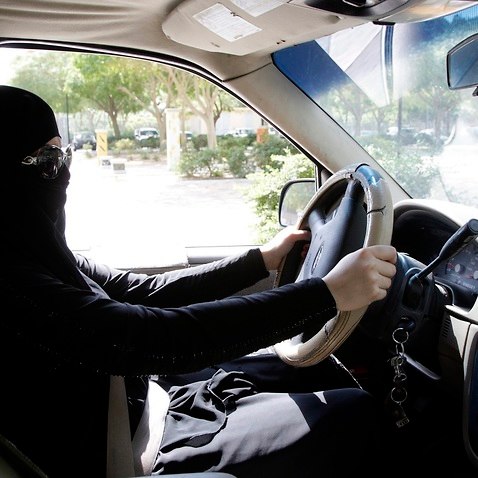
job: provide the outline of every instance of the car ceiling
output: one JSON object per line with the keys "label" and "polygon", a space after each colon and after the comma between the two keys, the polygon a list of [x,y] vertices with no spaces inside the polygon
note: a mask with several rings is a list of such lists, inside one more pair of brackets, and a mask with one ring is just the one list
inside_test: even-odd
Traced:
{"label": "car ceiling", "polygon": [[[93,47],[101,51],[122,51],[136,56],[168,58],[174,64],[174,57],[201,66],[217,77],[218,81],[225,81],[245,75],[271,63],[271,52],[373,20],[392,22],[419,20],[422,16],[437,16],[453,9],[469,6],[471,2],[464,0],[291,0],[220,0],[136,0],[2,0],[0,7],[0,42],[5,46],[15,46],[31,40]],[[372,7],[370,2],[378,4]]]}

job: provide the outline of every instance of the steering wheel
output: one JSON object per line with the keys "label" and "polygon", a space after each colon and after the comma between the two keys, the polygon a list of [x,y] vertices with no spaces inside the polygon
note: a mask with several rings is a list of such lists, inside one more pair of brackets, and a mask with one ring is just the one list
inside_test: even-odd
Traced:
{"label": "steering wheel", "polygon": [[[362,247],[380,244],[390,245],[393,225],[393,205],[389,188],[379,173],[366,164],[352,165],[333,174],[315,194],[306,207],[298,225],[299,229],[310,229],[311,239],[305,258],[303,258],[305,243],[297,244],[284,259],[276,277],[275,286],[314,277],[324,277],[345,255]],[[343,343],[356,327],[367,310],[366,306],[357,310],[344,312],[339,310],[337,315],[321,326],[320,330],[307,330],[295,337],[274,345],[275,352],[287,364],[299,367],[311,366],[327,358]]]}

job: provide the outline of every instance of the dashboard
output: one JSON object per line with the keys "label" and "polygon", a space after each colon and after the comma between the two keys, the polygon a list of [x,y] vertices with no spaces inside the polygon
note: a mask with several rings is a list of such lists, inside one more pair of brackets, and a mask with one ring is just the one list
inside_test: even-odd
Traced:
{"label": "dashboard", "polygon": [[449,260],[442,264],[435,274],[437,280],[439,279],[445,283],[451,285],[456,286],[465,293],[468,291],[475,299],[478,295],[478,245],[473,241],[457,254]]}
{"label": "dashboard", "polygon": [[[425,266],[429,264],[438,256],[441,249],[450,236],[462,225],[457,223],[441,210],[437,209],[408,205],[408,207],[400,207],[395,213],[394,229],[391,243],[396,247],[398,252],[405,253],[419,261]],[[475,239],[469,243],[455,255],[439,264],[433,271],[435,281],[446,288],[454,305],[465,308],[471,308],[478,297],[478,243]],[[468,219],[474,218],[471,215]]]}

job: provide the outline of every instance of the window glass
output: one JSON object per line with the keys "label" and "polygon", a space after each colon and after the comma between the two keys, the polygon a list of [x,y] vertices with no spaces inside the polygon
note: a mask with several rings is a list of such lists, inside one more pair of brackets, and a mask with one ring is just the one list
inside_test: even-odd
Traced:
{"label": "window glass", "polygon": [[[280,172],[283,157],[298,155],[299,162],[305,160],[288,142],[255,113],[229,94],[202,78],[176,68],[145,61],[94,54],[0,49],[3,83],[25,88],[38,94],[50,104],[56,113],[64,145],[71,143],[74,151],[67,205],[67,239],[71,249],[118,267],[151,267],[187,263],[185,248],[255,245],[266,240],[278,230],[277,205],[281,187],[286,181]],[[313,175],[311,166],[304,174]],[[266,170],[269,177],[264,180]]]}
{"label": "window glass", "polygon": [[470,90],[450,91],[447,85],[446,68],[446,56],[448,51],[463,39],[475,32],[478,21],[478,7],[474,6],[432,20],[392,25],[365,24],[274,53],[275,65],[324,110],[376,159],[412,197],[438,199],[478,206],[478,192],[475,187],[470,187],[470,180],[477,177],[478,129],[478,103]]}

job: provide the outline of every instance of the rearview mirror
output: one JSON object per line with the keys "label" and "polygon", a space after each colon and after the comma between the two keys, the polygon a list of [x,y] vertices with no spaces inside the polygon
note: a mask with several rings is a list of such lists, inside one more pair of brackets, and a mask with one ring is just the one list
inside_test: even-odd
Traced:
{"label": "rearview mirror", "polygon": [[[447,79],[449,88],[453,90],[478,86],[478,33],[464,40],[450,50],[447,55]],[[476,90],[472,95],[476,96]]]}

